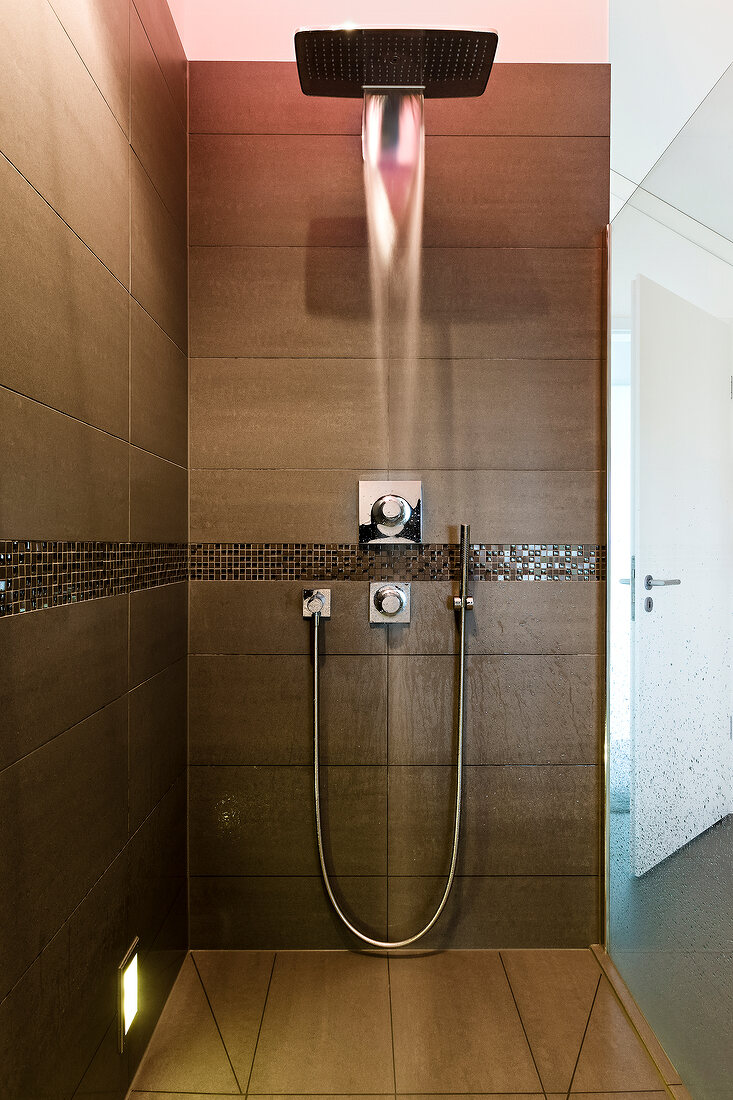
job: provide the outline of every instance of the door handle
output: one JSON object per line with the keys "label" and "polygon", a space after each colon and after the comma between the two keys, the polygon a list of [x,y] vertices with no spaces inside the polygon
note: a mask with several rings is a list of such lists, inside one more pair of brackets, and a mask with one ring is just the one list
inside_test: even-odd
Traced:
{"label": "door handle", "polygon": [[619,578],[619,583],[626,585],[630,585],[632,579],[628,578],[621,578],[620,580]]}
{"label": "door handle", "polygon": [[656,579],[650,574],[645,576],[644,584],[645,590],[650,590],[654,587],[676,586],[681,584],[681,579]]}

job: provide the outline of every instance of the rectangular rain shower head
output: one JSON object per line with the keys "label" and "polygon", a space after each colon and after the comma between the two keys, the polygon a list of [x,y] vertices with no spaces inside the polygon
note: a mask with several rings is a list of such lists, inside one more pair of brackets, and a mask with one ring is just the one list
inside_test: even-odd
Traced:
{"label": "rectangular rain shower head", "polygon": [[350,98],[361,98],[365,91],[394,90],[421,91],[425,98],[475,97],[482,95],[486,87],[498,44],[498,35],[493,31],[440,29],[406,29],[339,28],[319,30],[299,30],[295,35],[295,50],[301,89],[305,95]]}

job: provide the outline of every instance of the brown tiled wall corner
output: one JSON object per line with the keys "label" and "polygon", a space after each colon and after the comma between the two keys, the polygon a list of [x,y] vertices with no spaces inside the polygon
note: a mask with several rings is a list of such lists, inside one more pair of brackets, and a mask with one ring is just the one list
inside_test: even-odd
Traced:
{"label": "brown tiled wall corner", "polygon": [[[387,366],[374,359],[359,141],[360,103],[302,97],[293,63],[198,63],[190,65],[190,532],[192,559],[190,594],[191,934],[194,947],[314,947],[346,943],[319,883],[308,782],[310,641],[299,603],[309,559],[313,577],[331,576],[334,612],[324,631],[324,792],[330,809],[329,854],[346,908],[372,930],[397,937],[419,925],[440,894],[449,840],[451,722],[454,711],[455,627],[449,608],[451,573],[438,553],[414,582],[411,627],[369,630],[366,574],[339,573],[338,554],[327,560],[287,544],[354,543],[357,480],[392,475],[423,479],[429,544],[456,543],[458,523],[471,522],[473,540],[487,544],[601,544],[604,537],[602,237],[607,218],[609,70],[603,65],[497,65],[481,100],[427,102],[422,322],[418,362],[404,361],[399,326],[391,325]],[[469,648],[467,792],[460,873],[448,913],[431,935],[432,946],[582,946],[597,938],[600,737],[603,664],[603,582],[476,584]],[[227,814],[225,836],[218,806],[251,806],[251,815]]]}
{"label": "brown tiled wall corner", "polygon": [[[0,59],[6,78],[0,83],[0,321],[4,343],[0,366],[0,527],[5,609],[44,612],[6,615],[0,621],[3,673],[0,689],[0,842],[4,887],[0,910],[0,1091],[19,1100],[101,1093],[122,1100],[187,945],[186,832],[187,446],[186,61],[165,0],[28,0],[4,6]],[[115,972],[132,939],[140,936],[142,1007],[123,1056],[116,1055]]]}

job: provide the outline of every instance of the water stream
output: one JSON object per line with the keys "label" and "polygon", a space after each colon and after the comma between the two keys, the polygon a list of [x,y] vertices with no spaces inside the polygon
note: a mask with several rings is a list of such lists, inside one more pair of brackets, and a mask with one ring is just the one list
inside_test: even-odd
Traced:
{"label": "water stream", "polygon": [[422,236],[424,180],[424,130],[422,94],[390,92],[386,93],[365,93],[362,130],[365,191],[368,223],[376,357],[386,364],[391,353],[412,361],[416,357],[420,308],[420,260]]}

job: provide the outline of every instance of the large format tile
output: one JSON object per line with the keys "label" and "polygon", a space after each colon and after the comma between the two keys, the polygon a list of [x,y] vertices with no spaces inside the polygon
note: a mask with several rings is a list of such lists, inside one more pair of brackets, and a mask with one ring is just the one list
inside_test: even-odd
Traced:
{"label": "large format tile", "polygon": [[151,179],[168,210],[182,230],[186,230],[187,176],[187,145],[185,124],[178,113],[164,76],[142,24],[133,5],[130,12],[130,31],[131,105],[130,138],[132,147]]}
{"label": "large format tile", "polygon": [[[467,649],[469,653],[520,654],[602,654],[604,650],[604,623],[605,589],[603,584],[592,581],[499,582],[479,581],[472,585],[474,607],[467,617]],[[388,628],[390,653],[435,654],[455,654],[458,649],[457,620],[452,611],[451,597],[458,592],[458,587],[446,582],[420,582],[412,582],[413,619],[408,627],[392,626]]]}
{"label": "large format tile", "polygon": [[[598,940],[600,933],[598,910],[599,882],[595,876],[461,876],[457,877],[444,911],[436,925],[419,943],[425,949],[530,947],[543,948],[583,948]],[[393,877],[389,881],[389,939],[408,937],[423,927],[433,915],[444,890],[445,878]]]}
{"label": "large format tile", "polygon": [[251,1093],[393,1093],[394,1087],[388,967],[387,959],[346,953],[319,953],[294,952],[277,955],[249,1087]]}
{"label": "large format tile", "polygon": [[664,1088],[662,1079],[627,1018],[605,975],[599,985],[572,1083],[572,1093],[660,1090]]}
{"label": "large format tile", "polygon": [[191,353],[196,356],[319,357],[372,357],[374,353],[371,313],[368,254],[366,248],[340,247],[191,247],[190,256]]}
{"label": "large format tile", "polygon": [[[608,220],[608,138],[464,137],[429,137],[426,143],[425,215],[422,239],[425,245],[595,247]],[[364,245],[367,241],[360,141],[357,136],[292,134],[286,135],[193,135],[191,143],[191,205],[192,245]]]}
{"label": "large format tile", "polygon": [[128,285],[128,143],[126,137],[47,0],[12,0],[4,5],[0,25],[0,68],[6,75],[0,94],[0,149],[123,284]]}
{"label": "large format tile", "polygon": [[0,204],[0,277],[4,290],[0,300],[0,326],[5,337],[0,373],[0,383],[125,439],[128,431],[128,295],[122,286],[4,157],[0,156],[0,184],[3,200]]}
{"label": "large format tile", "polygon": [[487,92],[479,99],[431,100],[426,106],[426,129],[428,133],[449,134],[475,134],[608,136],[610,132],[610,64],[519,63],[497,63],[493,67]]}
{"label": "large format tile", "polygon": [[130,541],[147,542],[169,542],[186,543],[188,528],[187,504],[188,474],[185,468],[132,446],[130,452]]}
{"label": "large format tile", "polygon": [[[399,468],[481,470],[589,470],[602,468],[605,461],[600,400],[602,373],[600,361],[461,359],[452,360],[391,361],[389,384],[390,430],[390,463]],[[494,473],[482,496],[493,495]]]}
{"label": "large format tile", "polygon": [[378,469],[314,470],[309,469],[269,470],[208,470],[192,469],[190,480],[190,541],[239,542],[257,543],[274,542],[350,543],[355,538],[358,526],[357,498],[359,479],[384,480],[387,471]]}
{"label": "large format tile", "polygon": [[111,0],[101,5],[95,0],[51,0],[51,5],[124,132],[129,133],[130,93],[129,25],[130,0]]}
{"label": "large format tile", "polygon": [[[465,759],[468,764],[596,764],[600,744],[603,671],[601,659],[593,656],[544,655],[504,656],[469,655],[466,666],[466,726]],[[453,656],[401,656],[393,654],[389,662],[389,751],[391,764],[449,764],[454,760],[457,714],[457,661]]]}
{"label": "large format tile", "polygon": [[132,593],[130,597],[130,651],[129,674],[131,688],[187,655],[187,585],[185,581]]}
{"label": "large format tile", "polygon": [[188,365],[186,356],[135,300],[130,301],[130,442],[137,446],[185,467],[188,461]]}
{"label": "large format tile", "polygon": [[137,157],[130,153],[131,262],[131,293],[183,352],[187,351],[187,248],[185,231],[178,226],[169,212]]}
{"label": "large format tile", "polygon": [[[314,821],[312,766],[198,766],[189,770],[189,837],[191,874],[208,876],[225,875],[317,875],[319,870]],[[375,766],[323,767],[320,778],[324,846],[329,864],[338,876],[382,875],[386,873],[387,808],[387,768]]]}
{"label": "large format tile", "polygon": [[129,802],[130,832],[135,830],[186,767],[186,661],[182,659],[130,692],[129,765]]}
{"label": "large format tile", "polygon": [[[189,751],[191,764],[310,764],[313,758],[313,663],[304,655],[192,655],[189,660]],[[386,764],[387,730],[387,662],[385,657],[329,656],[323,663],[321,675],[321,762],[336,764]]]}
{"label": "large format tile", "polygon": [[368,360],[310,359],[191,359],[191,467],[268,469],[274,467],[299,468],[387,467],[387,391],[386,372],[379,362]]}
{"label": "large format tile", "polygon": [[210,951],[196,951],[194,960],[237,1079],[244,1085],[248,1082],[275,957],[272,952]]}
{"label": "large format tile", "polygon": [[[320,876],[263,876],[245,877],[227,876],[192,876],[190,881],[191,899],[191,944],[193,948],[280,949],[318,949],[351,948],[358,946],[336,915],[327,896]],[[369,935],[384,939],[387,929],[387,880],[385,876],[360,878],[331,874],[332,885],[347,916]]]}
{"label": "large format tile", "polygon": [[317,136],[294,133],[286,135],[236,135],[192,134],[190,144],[190,212],[192,245],[367,245],[367,234],[361,144],[359,136],[325,135]]}
{"label": "large format tile", "polygon": [[[465,767],[461,843],[458,866],[461,874],[488,875],[592,875],[597,873],[598,851],[598,778],[595,766],[524,766]],[[394,766],[389,768],[389,868],[392,875],[439,875],[449,870],[454,807],[455,768]]]}
{"label": "large format tile", "polygon": [[3,501],[1,537],[8,539],[127,541],[129,528],[128,448],[125,442],[29,399],[3,389],[0,393],[0,435],[5,445],[5,460],[0,467],[0,497]]}
{"label": "large format tile", "polygon": [[2,814],[0,818],[2,880],[5,886],[0,903],[0,997],[5,995],[24,970],[42,950],[125,843],[127,832],[127,699],[114,702],[0,774]]}
{"label": "large format tile", "polygon": [[425,152],[425,199],[423,239],[424,246],[467,246],[597,247],[608,219],[609,142],[607,138],[436,136],[427,137]]}
{"label": "large format tile", "polygon": [[[422,250],[421,315],[419,355],[430,358],[497,358],[600,359],[602,352],[602,254],[600,249],[558,248],[464,248],[436,247]],[[390,324],[390,354],[399,356],[404,342],[399,325]]]}
{"label": "large format tile", "polygon": [[[384,628],[370,626],[368,619],[369,599],[368,583],[345,581],[314,582],[304,579],[300,581],[271,581],[266,583],[254,581],[195,582],[191,584],[190,649],[191,654],[311,654],[313,625],[302,617],[302,595],[304,587],[328,587],[332,593],[332,618],[323,623],[320,639],[320,652],[327,654],[380,654],[386,651],[387,632]],[[266,602],[267,616],[261,614],[263,598]]]}
{"label": "large format tile", "polygon": [[133,1089],[159,1091],[208,1092],[237,1094],[240,1090],[193,961],[189,956],[183,966],[156,1029],[155,1038],[141,1064],[133,1082]]}
{"label": "large format tile", "polygon": [[558,950],[535,951],[509,950],[501,954],[528,1040],[546,1093],[561,1092],[567,1096],[601,975],[600,969],[591,952]]}
{"label": "large format tile", "polygon": [[539,1084],[531,1055],[499,956],[493,952],[457,952],[390,959],[390,984],[392,1003],[396,1089],[397,1093],[486,1092],[537,1092]]}
{"label": "large format tile", "polygon": [[7,618],[2,622],[4,675],[0,679],[0,767],[6,767],[123,694],[127,686],[127,643],[128,629],[127,596],[116,596]]}
{"label": "large format tile", "polygon": [[165,79],[182,123],[186,125],[187,113],[187,61],[169,5],[160,3],[156,0],[132,0],[141,20]]}
{"label": "large format tile", "polygon": [[605,537],[605,475],[602,471],[488,470],[403,470],[391,468],[390,477],[399,480],[422,480],[423,495],[426,505],[423,533],[424,540],[429,543],[458,542],[461,521],[471,523],[471,541],[483,543],[597,544]]}
{"label": "large format tile", "polygon": [[362,104],[360,100],[353,101],[335,98],[312,98],[302,95],[295,62],[211,62],[191,61],[189,69],[190,91],[190,117],[189,126],[191,133],[298,134],[361,133]]}
{"label": "large format tile", "polygon": [[[497,63],[493,67],[487,94],[475,100],[430,100],[424,108],[427,134],[548,135],[608,135],[610,126],[610,66],[598,64],[545,64]],[[336,133],[361,134],[361,101],[303,97],[294,62],[191,62],[190,131],[209,133]]]}

